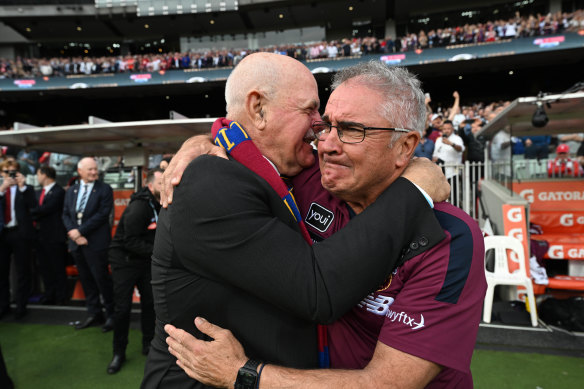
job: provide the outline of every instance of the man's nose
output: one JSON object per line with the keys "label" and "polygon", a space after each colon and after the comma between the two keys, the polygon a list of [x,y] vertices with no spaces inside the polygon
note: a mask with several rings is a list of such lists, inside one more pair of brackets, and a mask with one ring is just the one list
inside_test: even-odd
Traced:
{"label": "man's nose", "polygon": [[332,154],[337,153],[335,154],[340,154],[342,151],[342,143],[339,138],[338,132],[336,128],[332,127],[330,132],[323,140],[319,140],[318,145],[319,150],[325,153]]}

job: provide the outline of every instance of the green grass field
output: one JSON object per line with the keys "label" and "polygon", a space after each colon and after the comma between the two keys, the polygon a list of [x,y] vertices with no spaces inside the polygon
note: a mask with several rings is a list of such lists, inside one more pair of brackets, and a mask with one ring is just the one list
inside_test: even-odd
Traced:
{"label": "green grass field", "polygon": [[[16,389],[59,389],[63,388],[94,389],[138,388],[141,381],[145,359],[141,354],[141,336],[139,331],[131,330],[126,363],[117,375],[107,375],[106,368],[112,356],[112,333],[102,334],[98,326],[78,332],[67,326],[5,323],[0,323],[0,342],[9,374],[15,383]],[[584,359],[537,354],[528,354],[481,350],[476,350],[473,357],[472,368],[476,388],[519,389],[579,389],[584,387]]]}

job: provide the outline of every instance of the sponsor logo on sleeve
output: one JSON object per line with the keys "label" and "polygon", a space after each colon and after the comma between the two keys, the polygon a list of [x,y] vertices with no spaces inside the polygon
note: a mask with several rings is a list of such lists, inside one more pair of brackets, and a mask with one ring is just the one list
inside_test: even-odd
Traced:
{"label": "sponsor logo on sleeve", "polygon": [[418,330],[424,327],[425,325],[423,314],[420,314],[420,319],[417,323],[414,316],[411,316],[404,312],[397,312],[390,309],[385,316],[392,322],[396,322],[401,323],[407,326],[411,327],[412,330]]}
{"label": "sponsor logo on sleeve", "polygon": [[325,232],[329,228],[332,223],[334,216],[333,212],[325,208],[318,204],[313,202],[310,207],[305,219],[305,223],[309,225],[318,231]]}
{"label": "sponsor logo on sleeve", "polygon": [[381,295],[368,294],[358,305],[360,308],[364,308],[368,311],[377,315],[381,316],[385,316],[389,310],[389,307],[394,303],[394,298]]}

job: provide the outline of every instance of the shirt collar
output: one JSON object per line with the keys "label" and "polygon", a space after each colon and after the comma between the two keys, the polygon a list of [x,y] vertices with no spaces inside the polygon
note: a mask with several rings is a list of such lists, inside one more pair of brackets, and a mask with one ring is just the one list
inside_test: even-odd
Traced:
{"label": "shirt collar", "polygon": [[48,193],[52,188],[55,184],[55,182],[53,182],[49,184],[43,187],[43,188],[45,191],[45,193]]}

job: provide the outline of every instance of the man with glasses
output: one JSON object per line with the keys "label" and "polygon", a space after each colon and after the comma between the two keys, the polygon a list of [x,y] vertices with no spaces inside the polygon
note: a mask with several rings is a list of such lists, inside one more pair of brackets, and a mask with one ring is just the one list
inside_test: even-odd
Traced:
{"label": "man with glasses", "polygon": [[[315,157],[310,143],[314,138],[311,124],[321,120],[318,113],[319,101],[315,79],[306,67],[291,57],[259,52],[246,57],[232,72],[226,84],[227,119],[219,119],[213,126],[217,139],[231,151],[234,161],[204,155],[196,159],[185,171],[182,181],[175,191],[173,204],[160,214],[152,260],[152,282],[157,319],[156,332],[145,369],[143,388],[205,387],[191,379],[178,367],[165,342],[164,324],[171,323],[201,337],[193,322],[193,317],[202,315],[221,325],[232,329],[251,355],[294,367],[308,368],[327,363],[326,335],[318,338],[315,321],[323,323],[337,319],[389,276],[397,263],[438,244],[444,236],[423,194],[405,178],[398,178],[390,188],[377,194],[379,199],[337,234],[313,246],[307,241],[318,240],[318,236],[308,235],[307,228],[327,238],[337,223],[348,223],[350,216],[347,207],[338,207],[334,213],[315,202],[310,219],[304,222],[291,190],[277,175],[296,176],[304,169],[315,167]],[[432,167],[420,182],[429,189],[437,186],[438,198],[445,198],[444,177],[436,176],[437,168]],[[241,375],[238,385],[244,385],[245,376]],[[318,340],[322,346],[317,355]]]}
{"label": "man with glasses", "polygon": [[30,293],[31,283],[31,249],[35,236],[35,232],[32,221],[31,210],[36,207],[36,202],[34,189],[26,183],[26,178],[20,171],[20,164],[14,160],[7,160],[0,164],[3,182],[0,186],[0,204],[2,209],[4,224],[0,234],[0,318],[10,311],[10,292],[9,281],[11,258],[13,254],[15,268],[17,276],[17,286],[13,288],[16,305],[15,318],[20,320],[27,312],[26,307]]}
{"label": "man with glasses", "polygon": [[[477,223],[459,209],[447,203],[437,203],[434,211],[444,231],[445,238],[435,246],[405,261],[380,285],[363,298],[352,310],[327,327],[332,368],[347,370],[296,370],[263,364],[255,375],[248,370],[250,381],[260,388],[283,387],[315,388],[372,387],[432,387],[465,388],[472,387],[470,362],[478,328],[486,285],[483,267],[484,244]],[[305,180],[305,185],[296,187],[300,210],[316,198],[319,204],[337,211],[333,202],[319,202],[329,192],[345,201],[350,213],[362,215],[374,206],[377,195],[397,178],[405,168],[417,144],[423,124],[423,96],[417,79],[403,69],[387,67],[380,63],[373,62],[346,69],[335,76],[332,93],[321,121],[312,125],[318,144],[320,170],[313,168],[303,172],[295,179]],[[215,340],[210,342],[200,341],[183,331],[166,325],[171,353],[178,357],[179,365],[192,377],[214,386],[231,387],[247,360],[245,353],[229,333],[199,318],[195,322],[200,332]],[[424,239],[408,245],[411,250],[427,244]],[[326,191],[314,189],[314,182],[320,182]]]}

